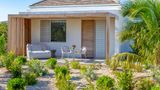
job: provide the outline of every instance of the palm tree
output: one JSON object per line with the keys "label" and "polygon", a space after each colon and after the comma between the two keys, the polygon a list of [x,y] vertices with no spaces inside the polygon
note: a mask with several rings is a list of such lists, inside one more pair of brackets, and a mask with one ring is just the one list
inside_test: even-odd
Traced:
{"label": "palm tree", "polygon": [[122,11],[121,11],[123,16],[126,17],[126,21],[127,21],[125,24],[124,29],[121,33],[120,35],[120,39],[122,42],[126,40],[133,40],[134,42],[134,44],[130,46],[133,48],[133,52],[143,57],[144,57],[144,59],[148,61],[152,61],[156,59],[155,55],[157,55],[156,52],[157,52],[156,50],[158,46],[160,43],[160,1],[158,0],[133,0],[135,1],[130,1],[122,6]]}

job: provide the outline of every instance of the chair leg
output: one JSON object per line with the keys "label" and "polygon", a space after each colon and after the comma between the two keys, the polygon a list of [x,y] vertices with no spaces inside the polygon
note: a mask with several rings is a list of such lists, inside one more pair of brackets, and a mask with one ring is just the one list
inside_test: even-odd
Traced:
{"label": "chair leg", "polygon": [[85,60],[86,58],[86,53],[85,55]]}
{"label": "chair leg", "polygon": [[61,58],[63,59],[63,55],[64,56],[62,52]]}

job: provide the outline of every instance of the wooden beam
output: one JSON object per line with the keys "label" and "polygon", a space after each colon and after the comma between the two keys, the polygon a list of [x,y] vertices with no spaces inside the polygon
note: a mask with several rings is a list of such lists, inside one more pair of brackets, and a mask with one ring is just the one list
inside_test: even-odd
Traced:
{"label": "wooden beam", "polygon": [[110,17],[108,16],[106,16],[106,59],[109,60],[110,58]]}

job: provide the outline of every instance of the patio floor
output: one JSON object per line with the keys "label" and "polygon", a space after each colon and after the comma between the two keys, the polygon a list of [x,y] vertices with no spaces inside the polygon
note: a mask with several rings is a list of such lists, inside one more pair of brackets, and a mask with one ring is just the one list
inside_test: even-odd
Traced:
{"label": "patio floor", "polygon": [[[59,64],[64,64],[66,59],[67,61],[71,62],[72,61],[79,61],[81,65],[82,64],[93,64],[94,62],[94,64],[98,63],[96,64],[102,63],[100,64],[105,64],[105,59],[87,59],[73,58],[67,58],[61,59],[63,58],[57,58],[58,65]],[[43,62],[47,61],[47,59],[41,59],[42,63]]]}

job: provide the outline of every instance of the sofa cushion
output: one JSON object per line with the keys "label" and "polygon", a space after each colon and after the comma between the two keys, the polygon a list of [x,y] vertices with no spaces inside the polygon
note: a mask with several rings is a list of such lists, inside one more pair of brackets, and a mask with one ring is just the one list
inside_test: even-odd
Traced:
{"label": "sofa cushion", "polygon": [[31,51],[45,51],[47,49],[45,45],[37,44],[34,45],[33,43],[31,46]]}
{"label": "sofa cushion", "polygon": [[40,54],[46,53],[50,53],[50,51],[48,50],[44,50],[46,51],[32,51],[32,53],[38,53],[36,54],[42,53]]}
{"label": "sofa cushion", "polygon": [[51,52],[48,50],[44,50],[46,51],[32,51],[27,54],[29,54],[29,58],[50,58],[51,56]]}

